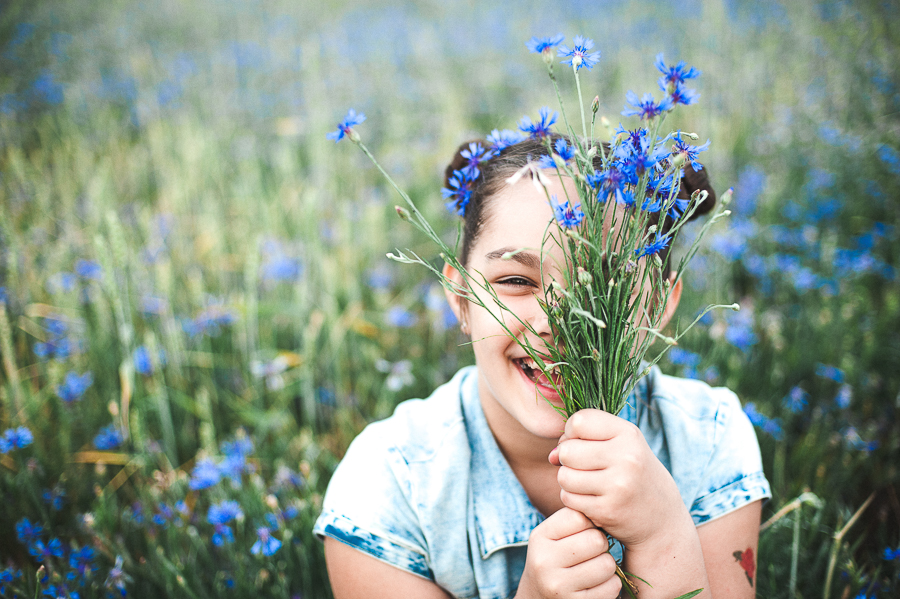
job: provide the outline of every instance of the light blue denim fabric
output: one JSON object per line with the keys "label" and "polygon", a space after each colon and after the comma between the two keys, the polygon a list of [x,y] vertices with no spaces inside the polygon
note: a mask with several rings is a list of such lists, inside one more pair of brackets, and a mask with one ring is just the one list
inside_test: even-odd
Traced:
{"label": "light blue denim fabric", "polygon": [[[315,533],[339,540],[396,567],[436,582],[454,597],[492,599],[513,597],[524,568],[527,544],[531,531],[545,519],[532,504],[497,446],[479,403],[476,368],[467,366],[425,400],[409,400],[399,405],[391,418],[369,425],[353,442],[329,484]],[[656,456],[669,469],[696,524],[701,524],[771,494],[762,469],[756,434],[733,392],[696,381],[665,376],[656,367],[639,384],[620,416],[638,425]],[[611,553],[621,560],[621,547],[616,543]]]}

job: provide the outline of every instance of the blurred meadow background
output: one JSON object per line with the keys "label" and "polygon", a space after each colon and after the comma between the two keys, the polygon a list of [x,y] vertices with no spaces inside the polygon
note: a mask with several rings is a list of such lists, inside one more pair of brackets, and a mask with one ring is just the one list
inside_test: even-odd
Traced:
{"label": "blurred meadow background", "polygon": [[[583,76],[584,94],[600,96],[600,113],[618,124],[627,90],[656,92],[655,54],[700,68],[700,103],[677,112],[668,124],[713,140],[703,159],[719,192],[734,186],[733,215],[709,236],[686,278],[689,291],[678,312],[685,323],[706,304],[740,302],[742,311],[710,314],[662,363],[664,371],[731,387],[755,424],[774,497],[764,508],[756,590],[761,597],[897,597],[900,593],[900,428],[900,244],[900,4],[894,0],[796,2],[719,0],[480,3],[475,1],[133,0],[0,0],[0,486],[0,597],[329,597],[321,545],[310,533],[328,478],[355,433],[408,397],[423,397],[472,359],[435,280],[424,270],[390,263],[384,254],[398,247],[438,256],[392,209],[399,199],[353,145],[325,140],[350,106],[368,115],[359,135],[451,241],[456,227],[440,196],[443,168],[460,142],[515,125],[521,116],[556,102],[542,62],[523,45],[534,34],[593,37],[602,62]],[[573,79],[559,68],[564,97],[574,107]]]}

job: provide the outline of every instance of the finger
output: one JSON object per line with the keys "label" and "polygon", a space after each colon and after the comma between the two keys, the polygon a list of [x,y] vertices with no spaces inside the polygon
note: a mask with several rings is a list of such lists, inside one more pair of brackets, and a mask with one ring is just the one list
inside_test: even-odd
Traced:
{"label": "finger", "polygon": [[565,569],[576,590],[585,590],[595,588],[606,583],[612,578],[617,578],[616,573],[616,562],[610,553],[604,553],[590,559]]}
{"label": "finger", "polygon": [[598,496],[603,495],[608,489],[605,483],[608,478],[600,473],[602,471],[583,471],[565,466],[561,466],[557,473],[557,480],[561,489],[569,493],[581,495]]}
{"label": "finger", "polygon": [[557,446],[557,459],[559,464],[580,470],[600,470],[606,468],[611,464],[613,456],[607,449],[609,445],[609,441],[602,441],[578,439],[569,439]]}
{"label": "finger", "polygon": [[553,550],[559,558],[559,565],[568,568],[592,560],[608,552],[609,546],[605,533],[592,525],[591,528],[579,532],[555,542]]}
{"label": "finger", "polygon": [[619,597],[622,589],[622,580],[616,575],[606,581],[595,587],[578,591],[572,595],[578,599],[615,599]]}
{"label": "finger", "polygon": [[549,453],[548,460],[555,466],[560,466],[559,456],[558,458],[559,446],[568,438],[564,432],[559,440],[558,445]]}
{"label": "finger", "polygon": [[583,531],[595,528],[593,523],[583,513],[564,507],[559,510],[547,518],[541,525],[543,535],[548,538],[554,540],[559,540]]}
{"label": "finger", "polygon": [[565,427],[565,436],[569,439],[607,440],[615,437],[625,427],[633,425],[624,419],[598,409],[584,409],[577,412],[568,418]]}

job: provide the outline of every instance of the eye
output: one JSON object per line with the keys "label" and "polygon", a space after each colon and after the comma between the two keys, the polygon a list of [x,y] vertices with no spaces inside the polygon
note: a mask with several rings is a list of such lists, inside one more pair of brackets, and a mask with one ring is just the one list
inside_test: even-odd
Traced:
{"label": "eye", "polygon": [[534,283],[528,279],[520,276],[512,276],[501,279],[497,283],[499,284],[514,287],[535,287]]}

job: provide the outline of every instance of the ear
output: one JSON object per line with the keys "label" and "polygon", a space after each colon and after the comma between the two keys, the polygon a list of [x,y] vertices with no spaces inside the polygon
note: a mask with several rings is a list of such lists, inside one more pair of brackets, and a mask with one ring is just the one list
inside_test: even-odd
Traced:
{"label": "ear", "polygon": [[[462,324],[466,322],[468,316],[466,306],[468,302],[464,301],[460,296],[447,289],[445,285],[444,290],[445,296],[458,321]],[[464,281],[462,276],[459,271],[446,262],[442,270],[442,274],[448,279],[459,285],[463,285]]]}
{"label": "ear", "polygon": [[671,270],[668,279],[672,286],[662,316],[659,327],[661,329],[665,328],[675,313],[680,301],[683,289],[683,282],[681,278],[677,278],[677,272]]}

